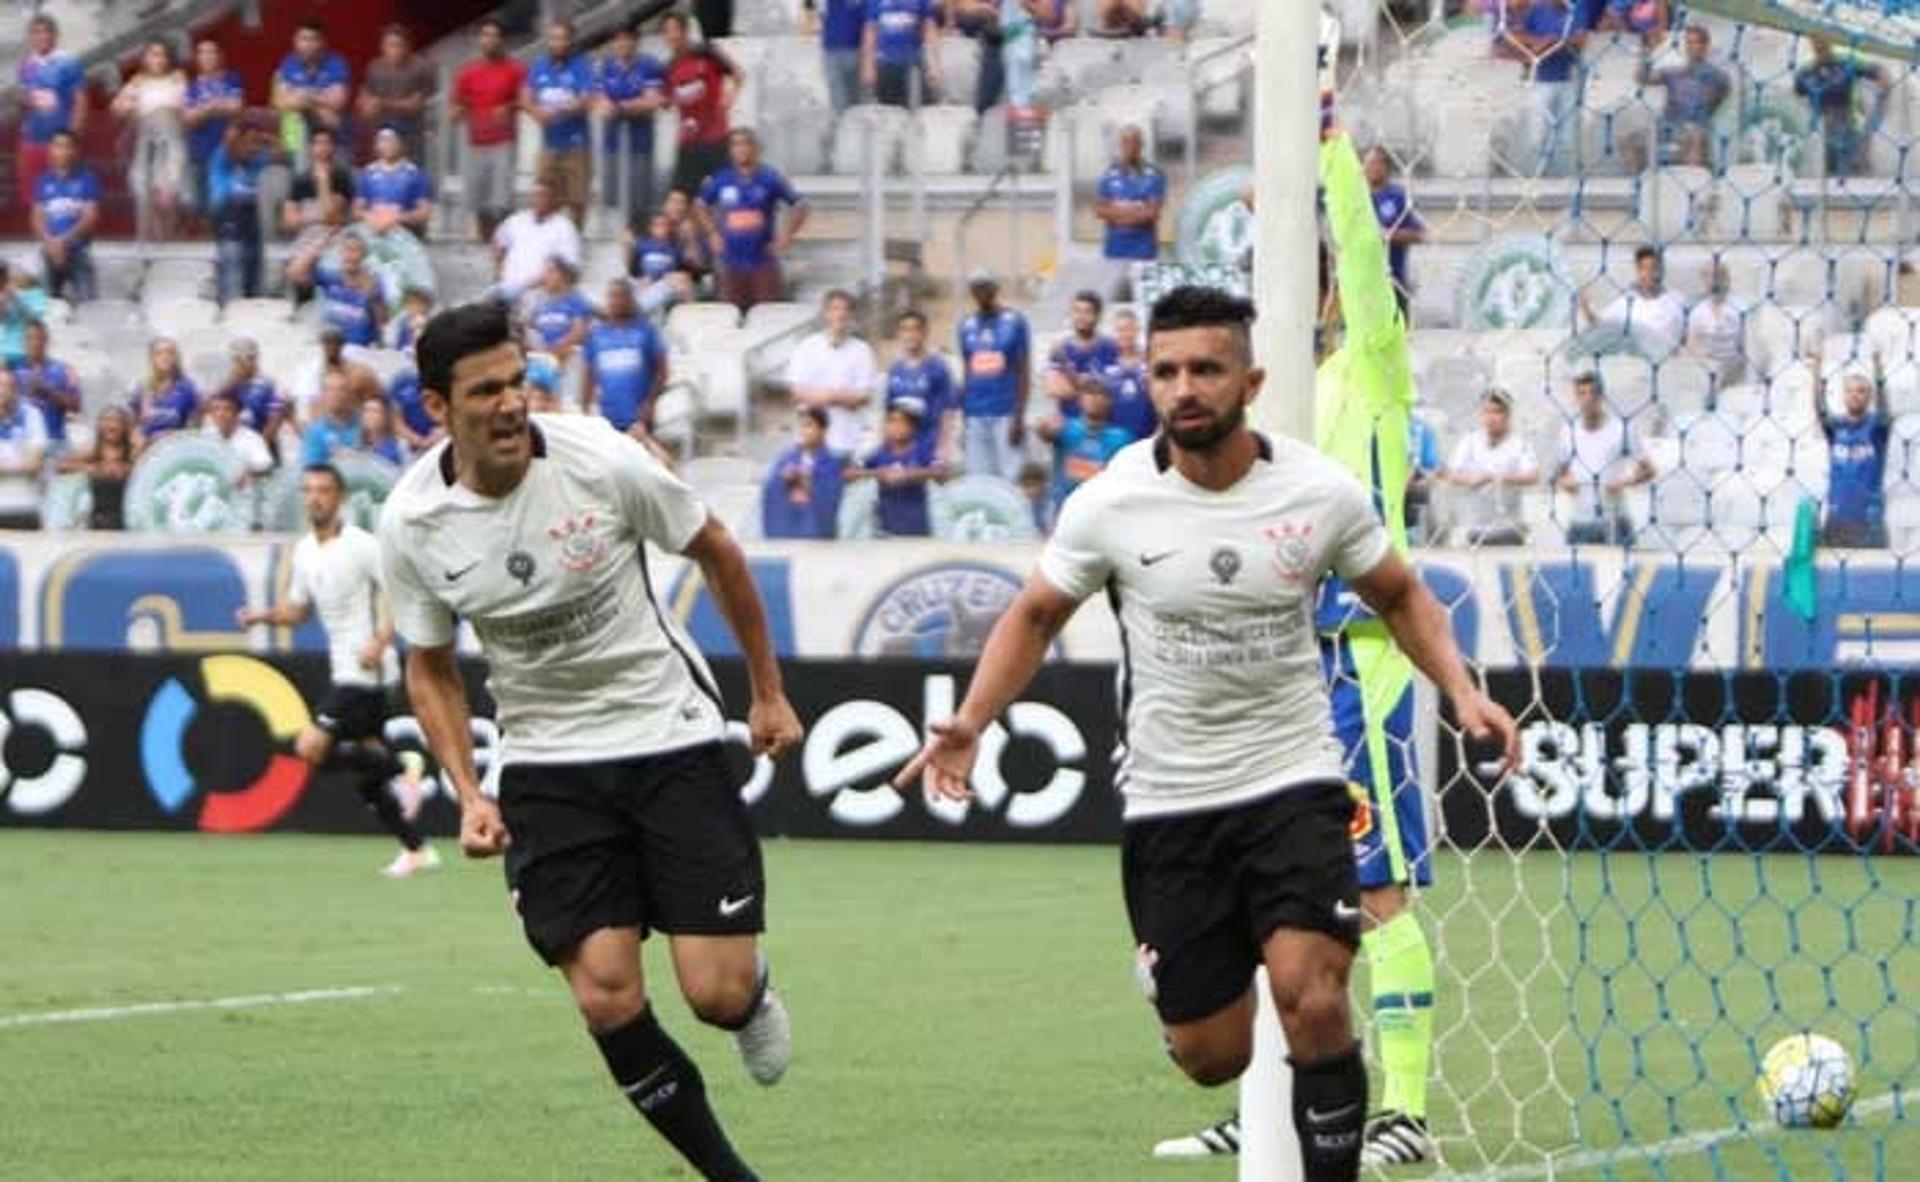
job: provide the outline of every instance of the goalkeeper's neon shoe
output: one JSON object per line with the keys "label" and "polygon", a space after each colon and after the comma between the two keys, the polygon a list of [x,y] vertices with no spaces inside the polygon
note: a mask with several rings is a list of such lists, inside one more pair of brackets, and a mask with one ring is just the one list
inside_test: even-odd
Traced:
{"label": "goalkeeper's neon shoe", "polygon": [[790,1017],[780,997],[769,987],[763,993],[760,1004],[753,1016],[735,1035],[736,1044],[750,1076],[761,1085],[770,1086],[783,1076],[790,1062],[792,1053]]}
{"label": "goalkeeper's neon shoe", "polygon": [[1191,1159],[1221,1156],[1237,1156],[1240,1151],[1240,1123],[1237,1116],[1231,1116],[1194,1134],[1162,1141],[1154,1145],[1153,1156],[1157,1159]]}
{"label": "goalkeeper's neon shoe", "polygon": [[1425,1120],[1389,1110],[1378,1113],[1367,1121],[1362,1151],[1362,1164],[1379,1166],[1415,1164],[1430,1160],[1435,1155]]}

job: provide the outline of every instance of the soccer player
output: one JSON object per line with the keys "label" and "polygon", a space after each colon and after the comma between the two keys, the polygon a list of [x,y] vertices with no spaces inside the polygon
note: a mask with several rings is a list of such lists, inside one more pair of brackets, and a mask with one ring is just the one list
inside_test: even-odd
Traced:
{"label": "soccer player", "polygon": [[313,721],[295,737],[295,753],[314,768],[351,774],[367,807],[403,846],[399,854],[381,873],[398,879],[439,866],[440,859],[405,816],[390,786],[401,779],[403,791],[419,780],[419,767],[405,765],[384,742],[384,727],[389,715],[389,693],[398,675],[392,616],[386,599],[378,545],[373,536],[341,516],[346,484],[337,468],[320,463],[302,472],[301,495],[312,530],[296,544],[287,602],[270,608],[242,607],[235,615],[240,626],[298,627],[317,613],[328,638],[332,687],[316,709]]}
{"label": "soccer player", "polygon": [[[700,1019],[734,1033],[750,1074],[764,1085],[780,1079],[790,1058],[790,1026],[757,947],[767,896],[759,848],[722,750],[726,722],[712,676],[697,651],[650,593],[647,545],[687,556],[700,568],[746,657],[752,696],[747,720],[754,750],[775,755],[798,741],[802,729],[783,692],[763,609],[739,545],[690,490],[639,444],[595,416],[529,415],[523,354],[504,306],[485,304],[451,308],[431,320],[416,350],[424,401],[449,436],[415,461],[384,505],[379,534],[399,633],[408,643],[407,686],[420,725],[461,802],[461,846],[472,857],[506,854],[506,878],[528,940],[541,958],[561,971],[615,1081],[640,1113],[707,1179],[740,1182],[756,1179],[719,1127],[699,1070],[659,1023],[644,988],[639,943],[649,930],[667,933],[680,990]],[[469,734],[469,707],[454,648],[456,619],[471,623],[484,651],[504,739],[498,805],[480,794]]]}
{"label": "soccer player", "polygon": [[1360,884],[1348,833],[1355,811],[1333,725],[1314,621],[1317,585],[1328,572],[1343,578],[1412,660],[1450,698],[1464,732],[1518,754],[1515,724],[1472,681],[1454,643],[1448,615],[1395,550],[1368,491],[1332,461],[1293,440],[1261,438],[1244,421],[1266,375],[1251,363],[1252,304],[1217,291],[1184,286],[1155,304],[1149,331],[1149,376],[1164,430],[1154,439],[1130,446],[1068,499],[1035,574],[994,627],[958,713],[933,725],[931,739],[896,783],[923,776],[935,796],[965,800],[981,732],[1018,696],[1081,601],[1104,590],[1122,628],[1120,786],[1124,799],[1123,879],[1142,975],[1175,1062],[1203,1087],[1237,1080],[1252,1056],[1255,968],[1265,964],[1294,1069],[1293,1110],[1307,1182],[1357,1179],[1368,1083],[1348,1007],[1348,975],[1361,932]]}

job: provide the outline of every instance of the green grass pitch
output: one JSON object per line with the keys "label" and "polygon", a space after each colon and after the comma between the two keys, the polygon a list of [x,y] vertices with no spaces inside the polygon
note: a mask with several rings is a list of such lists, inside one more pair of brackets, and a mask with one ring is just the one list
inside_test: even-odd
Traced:
{"label": "green grass pitch", "polygon": [[[376,878],[389,847],[375,839],[10,833],[0,837],[0,1176],[12,1181],[689,1178],[611,1088],[558,983],[521,941],[495,865],[457,864],[410,883]],[[1540,1150],[1650,1144],[1735,1123],[1726,1096],[1751,1080],[1746,1040],[1769,1041],[1800,1021],[1873,1051],[1861,1074],[1864,1099],[1907,1089],[1903,1121],[1885,1104],[1833,1134],[1752,1132],[1689,1155],[1556,1172],[1555,1178],[1897,1178],[1920,1158],[1919,1061],[1919,863],[1487,854],[1443,860],[1423,904],[1443,950],[1436,1118],[1453,1172],[1502,1179],[1545,1176]],[[723,1118],[764,1177],[781,1181],[1231,1179],[1229,1163],[1151,1163],[1150,1143],[1217,1118],[1234,1094],[1192,1089],[1167,1062],[1133,977],[1113,849],[770,842],[771,957],[797,1026],[793,1072],[773,1091],[748,1083],[727,1039],[690,1021],[655,949],[648,966],[665,1019],[703,1066]],[[244,1009],[169,1011],[52,1025],[9,1022],[21,1014],[358,986],[388,987],[371,997]],[[1619,1134],[1609,1100],[1633,1118],[1633,1136]]]}

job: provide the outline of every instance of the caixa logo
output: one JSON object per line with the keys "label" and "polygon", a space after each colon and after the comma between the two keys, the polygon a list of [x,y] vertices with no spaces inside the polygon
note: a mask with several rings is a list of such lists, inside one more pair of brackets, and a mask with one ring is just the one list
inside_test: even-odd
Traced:
{"label": "caixa logo", "polygon": [[[277,743],[291,740],[310,721],[307,708],[297,689],[276,669],[250,657],[228,655],[207,657],[199,663],[203,693],[197,695],[177,678],[169,678],[155,692],[146,709],[140,732],[140,757],[150,792],[166,814],[178,814],[202,789],[187,759],[187,732],[204,706],[213,703],[231,703],[252,709]],[[293,755],[276,750],[254,781],[235,791],[208,792],[197,816],[198,828],[210,832],[251,832],[268,828],[297,802],[307,782],[308,766]]]}
{"label": "caixa logo", "polygon": [[[808,795],[830,800],[829,814],[836,822],[861,829],[886,824],[902,814],[908,798],[920,798],[920,793],[898,794],[884,781],[915,755],[925,740],[925,723],[952,715],[955,708],[955,679],[949,675],[929,675],[922,680],[921,726],[890,704],[871,700],[845,701],[831,708],[812,724],[802,751],[801,766]],[[974,802],[926,801],[930,814],[955,827],[964,822],[971,808],[1002,814],[1010,827],[1040,830],[1059,822],[1074,809],[1086,785],[1086,774],[1077,766],[1087,755],[1085,738],[1070,717],[1050,705],[1023,700],[1008,708],[1005,727],[996,722],[982,733],[972,780]],[[1002,764],[1013,737],[1036,741],[1049,752],[1054,766],[1044,784],[1010,785]]]}
{"label": "caixa logo", "polygon": [[[40,688],[17,688],[8,693],[0,715],[0,804],[15,815],[42,816],[60,808],[78,792],[86,776],[87,729],[77,712],[60,696]],[[30,745],[29,735],[37,730],[45,739],[41,750],[51,750],[43,759],[24,749]]]}

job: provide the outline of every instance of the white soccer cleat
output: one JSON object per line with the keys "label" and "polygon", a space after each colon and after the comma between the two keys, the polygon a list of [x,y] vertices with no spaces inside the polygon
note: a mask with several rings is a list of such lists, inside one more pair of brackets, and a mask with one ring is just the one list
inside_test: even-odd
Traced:
{"label": "white soccer cleat", "polygon": [[1157,1159],[1169,1160],[1206,1158],[1221,1156],[1237,1156],[1240,1151],[1240,1125],[1237,1116],[1231,1116],[1194,1134],[1162,1141],[1154,1145],[1153,1156]]}
{"label": "white soccer cleat", "polygon": [[381,869],[380,875],[392,879],[407,878],[421,872],[437,869],[442,863],[437,851],[424,845],[419,851],[402,850],[390,863]]}
{"label": "white soccer cleat", "polygon": [[1374,1166],[1416,1164],[1430,1160],[1434,1155],[1433,1145],[1424,1121],[1390,1109],[1377,1114],[1367,1122],[1362,1153],[1362,1164]]}
{"label": "white soccer cleat", "polygon": [[770,1086],[779,1081],[787,1069],[791,1059],[791,1027],[788,1012],[777,994],[770,986],[764,992],[759,1007],[746,1025],[734,1034],[735,1040],[749,1075],[762,1086]]}

